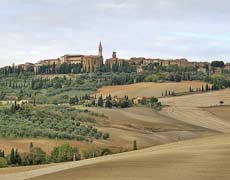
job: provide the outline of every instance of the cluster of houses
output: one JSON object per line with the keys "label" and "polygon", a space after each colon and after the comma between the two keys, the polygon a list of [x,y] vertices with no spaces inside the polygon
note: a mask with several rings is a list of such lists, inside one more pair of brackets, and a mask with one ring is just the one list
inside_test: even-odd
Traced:
{"label": "cluster of houses", "polygon": [[[132,104],[133,105],[141,105],[139,104],[146,105],[151,105],[151,98],[153,97],[149,97],[139,96],[134,98],[128,99]],[[97,96],[90,96],[89,99],[84,100],[79,104],[81,104],[86,107],[97,106],[99,101],[99,97],[101,96],[95,97]],[[113,106],[119,106],[123,100],[125,100],[126,97],[122,97],[114,96],[115,97],[111,97],[111,101],[113,104]],[[107,99],[106,97],[103,97],[103,106],[105,107]],[[158,105],[160,104],[155,104]]]}
{"label": "cluster of houses", "polygon": [[[82,66],[82,72],[91,73],[89,72],[94,72],[104,64],[102,46],[101,42],[100,42],[97,55],[90,55],[70,54],[64,55],[59,58],[41,60],[34,64],[33,63],[29,63],[21,64],[14,67],[16,68],[20,68],[26,71],[33,69],[35,73],[43,66],[59,66],[64,63],[71,64],[81,64]],[[167,67],[171,65],[175,65],[179,67],[197,67],[200,72],[206,73],[207,69],[211,64],[208,62],[195,62],[187,61],[189,60],[183,58],[181,59],[159,59],[153,58],[137,57],[133,57],[129,59],[126,59],[118,58],[116,52],[113,52],[111,58],[105,60],[105,64],[107,65],[112,69],[113,64],[114,65],[119,65],[123,63],[123,62],[127,62],[131,65],[132,65],[136,66],[137,72],[142,72],[144,71],[144,67],[150,64],[158,63],[160,65],[164,67]],[[222,73],[222,69],[229,70],[230,72],[230,63],[226,63],[224,67],[225,68],[216,68],[214,69],[214,73],[218,74]]]}

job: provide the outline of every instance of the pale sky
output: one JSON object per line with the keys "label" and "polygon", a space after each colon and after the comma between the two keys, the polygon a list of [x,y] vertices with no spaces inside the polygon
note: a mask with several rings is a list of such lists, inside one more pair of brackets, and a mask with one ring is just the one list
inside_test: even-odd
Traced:
{"label": "pale sky", "polygon": [[14,62],[17,64],[27,62],[35,62],[41,59],[52,58],[56,58],[66,54],[96,54],[99,41],[102,41],[104,54],[104,58],[110,58],[112,51],[116,51],[119,58],[127,58],[135,56],[141,57],[164,58],[187,58],[191,60],[203,61],[222,60],[230,62],[230,0],[0,0],[0,20],[1,24],[0,33],[0,66],[12,64]]}

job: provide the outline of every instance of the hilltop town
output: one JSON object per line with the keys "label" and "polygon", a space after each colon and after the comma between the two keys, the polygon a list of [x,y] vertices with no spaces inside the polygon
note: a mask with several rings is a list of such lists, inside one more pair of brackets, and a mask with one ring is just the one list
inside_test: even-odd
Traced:
{"label": "hilltop town", "polygon": [[[112,69],[127,63],[134,68],[137,73],[143,72],[147,70],[147,66],[159,66],[164,67],[175,66],[184,68],[188,67],[189,68],[196,68],[198,72],[205,73],[210,72],[211,66],[211,62],[192,62],[184,58],[180,59],[164,59],[154,58],[136,57],[132,57],[129,59],[119,58],[115,52],[112,53],[112,57],[104,61],[103,54],[103,49],[100,41],[97,55],[66,54],[58,58],[40,60],[36,63],[32,63],[28,62],[23,64],[8,66],[1,68],[2,70],[15,72],[20,71],[26,71],[33,72],[36,74],[48,74],[57,73],[61,66],[65,68],[62,69],[68,69],[68,73],[88,73],[97,72],[103,69],[107,69],[107,71],[112,71]],[[230,71],[230,63],[221,63],[216,66],[212,66],[212,73],[217,74],[221,74],[223,70]],[[59,72],[65,74],[66,70]]]}

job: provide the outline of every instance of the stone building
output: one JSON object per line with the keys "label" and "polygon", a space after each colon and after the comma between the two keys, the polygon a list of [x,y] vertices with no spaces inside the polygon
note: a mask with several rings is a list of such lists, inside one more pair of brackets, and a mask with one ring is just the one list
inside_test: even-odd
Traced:
{"label": "stone building", "polygon": [[111,70],[112,68],[112,66],[116,64],[119,65],[121,65],[125,60],[126,59],[121,59],[117,58],[116,52],[113,52],[112,57],[112,58],[106,60],[106,65],[108,65]]}
{"label": "stone building", "polygon": [[[17,69],[22,69],[24,71],[30,71],[28,70],[33,69],[34,64],[27,62],[28,63],[17,65],[17,67],[16,65],[14,69],[16,70]],[[14,68],[14,65],[13,66]]]}
{"label": "stone building", "polygon": [[159,63],[157,64],[161,64],[161,61],[163,60],[159,59],[152,59],[148,58],[148,59],[143,60],[143,64],[145,65]]}
{"label": "stone building", "polygon": [[82,63],[83,69],[84,72],[88,72],[89,73],[94,72],[103,65],[103,50],[101,42],[100,41],[98,51],[98,55],[85,55],[84,54]]}
{"label": "stone building", "polygon": [[84,55],[77,55],[79,54],[73,55],[74,54],[70,55],[66,54],[68,55],[65,55],[61,57],[61,63],[64,64],[62,63],[73,64],[82,64],[83,63],[83,59]]}
{"label": "stone building", "polygon": [[220,75],[221,73],[222,75],[222,68],[218,67],[214,69],[214,74]]}
{"label": "stone building", "polygon": [[65,64],[63,63],[70,64],[81,64],[83,68],[82,69],[83,72],[95,72],[103,63],[103,51],[101,42],[100,42],[98,51],[98,55],[90,55],[68,54],[61,56],[61,58],[54,59],[50,59],[42,60],[35,64],[34,67],[34,71],[36,74],[39,70],[39,68],[45,65],[46,66],[52,66],[53,64],[58,65]]}
{"label": "stone building", "polygon": [[98,50],[98,55],[65,55],[61,57],[61,63],[74,64],[82,64],[83,69],[81,69],[85,72],[94,72],[99,68],[102,66],[103,62],[103,50],[101,42],[100,42]]}
{"label": "stone building", "polygon": [[129,64],[134,65],[142,65],[145,59],[144,57],[133,57],[129,59]]}
{"label": "stone building", "polygon": [[230,63],[226,63],[224,69],[230,71]]}
{"label": "stone building", "polygon": [[40,68],[43,66],[53,66],[55,64],[56,65],[60,65],[61,63],[61,59],[57,58],[58,59],[49,59],[41,60],[34,64],[34,71],[36,75],[39,71],[39,67]]}
{"label": "stone building", "polygon": [[176,59],[174,60],[161,60],[161,65],[166,67],[171,65],[175,65],[179,67],[188,67],[193,65],[186,59]]}
{"label": "stone building", "polygon": [[88,73],[94,72],[99,68],[102,66],[103,62],[103,57],[98,55],[90,55],[88,56],[84,56],[83,59],[83,71],[86,72],[90,72]]}

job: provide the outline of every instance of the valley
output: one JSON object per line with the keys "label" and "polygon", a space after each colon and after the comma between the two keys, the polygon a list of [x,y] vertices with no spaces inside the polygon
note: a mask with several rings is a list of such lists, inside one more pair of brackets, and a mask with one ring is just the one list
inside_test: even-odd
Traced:
{"label": "valley", "polygon": [[[132,149],[132,142],[136,139],[138,146],[138,151],[127,152],[75,162],[56,164],[49,167],[43,167],[36,170],[26,170],[20,169],[15,175],[14,173],[2,174],[2,177],[11,180],[16,175],[21,175],[22,179],[26,178],[45,179],[73,179],[76,175],[81,179],[114,179],[114,177],[119,177],[119,179],[141,179],[150,179],[154,178],[161,179],[200,179],[204,180],[208,179],[226,179],[229,175],[227,170],[230,166],[228,157],[230,145],[229,126],[228,117],[227,113],[229,108],[230,100],[228,95],[229,89],[226,90],[182,96],[161,98],[160,100],[164,106],[161,111],[156,111],[150,108],[144,107],[135,107],[126,109],[86,108],[92,112],[104,114],[105,118],[97,118],[97,125],[98,129],[107,131],[111,134],[111,138],[105,143],[102,141],[95,141],[92,145],[98,145],[107,147],[118,150],[119,149],[124,151]],[[219,106],[219,100],[223,100],[225,105]],[[75,144],[80,147],[87,147],[83,141],[82,145]],[[164,173],[164,168],[168,169],[169,176]],[[218,168],[214,170],[217,166],[212,162],[219,162]],[[103,176],[104,171],[109,172],[109,175]],[[174,172],[180,170],[177,177]],[[38,139],[35,143],[40,141]]]}

